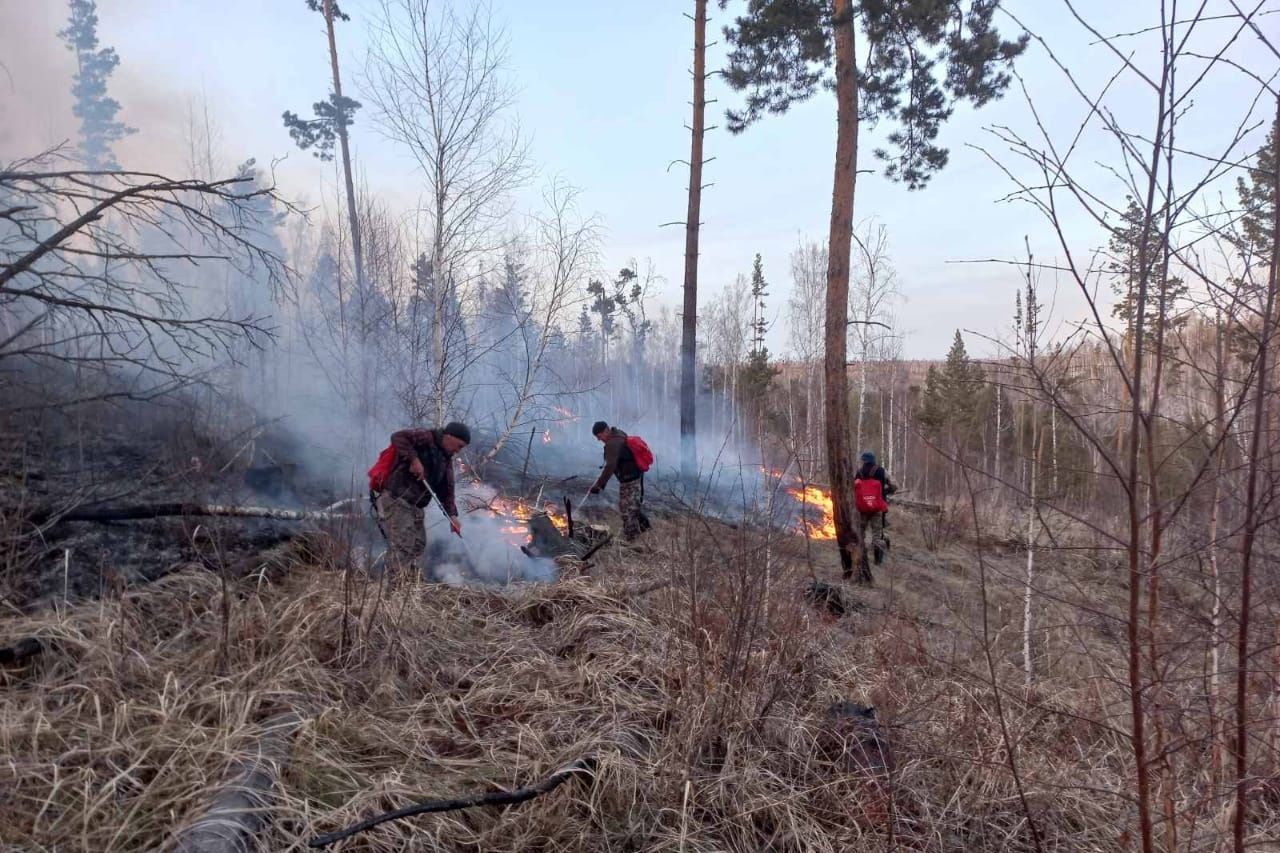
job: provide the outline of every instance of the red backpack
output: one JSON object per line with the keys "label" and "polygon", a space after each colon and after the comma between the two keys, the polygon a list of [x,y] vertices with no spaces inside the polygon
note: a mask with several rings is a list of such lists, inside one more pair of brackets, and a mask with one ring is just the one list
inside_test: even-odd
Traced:
{"label": "red backpack", "polygon": [[397,456],[394,446],[389,446],[381,452],[373,466],[368,471],[369,487],[372,492],[380,492],[386,487],[386,482],[394,468]]}
{"label": "red backpack", "polygon": [[654,456],[651,450],[645,441],[638,436],[632,435],[627,436],[627,446],[635,462],[637,467],[642,473],[648,471],[651,467],[654,461]]}
{"label": "red backpack", "polygon": [[[873,476],[865,478],[855,478],[854,485],[854,493],[856,509],[861,513],[867,514],[887,512],[888,506],[883,495],[883,484]],[[870,473],[874,474],[875,470]]]}

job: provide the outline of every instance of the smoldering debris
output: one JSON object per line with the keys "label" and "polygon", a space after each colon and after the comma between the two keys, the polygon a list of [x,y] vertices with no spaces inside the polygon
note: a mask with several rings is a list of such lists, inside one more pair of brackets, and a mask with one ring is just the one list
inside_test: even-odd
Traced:
{"label": "smoldering debris", "polygon": [[432,504],[425,509],[428,546],[427,570],[434,580],[453,585],[472,583],[500,585],[516,582],[552,582],[558,574],[553,559],[531,555],[522,549],[530,537],[528,523],[534,511],[527,501],[503,498],[495,488],[476,482],[458,485],[456,499],[462,518],[462,535],[453,535],[444,512]]}
{"label": "smoldering debris", "polygon": [[853,612],[859,612],[865,609],[865,605],[853,596],[846,587],[816,579],[809,580],[802,594],[806,602],[819,611],[837,619]]}

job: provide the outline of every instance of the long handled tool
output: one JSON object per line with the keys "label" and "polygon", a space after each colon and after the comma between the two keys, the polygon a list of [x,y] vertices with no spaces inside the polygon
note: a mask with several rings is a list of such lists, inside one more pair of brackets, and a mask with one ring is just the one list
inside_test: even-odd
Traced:
{"label": "long handled tool", "polygon": [[449,525],[451,530],[461,539],[462,535],[459,528],[454,527],[452,517],[450,517],[447,510],[424,477],[420,481],[426,489],[431,498],[433,503],[438,507]]}

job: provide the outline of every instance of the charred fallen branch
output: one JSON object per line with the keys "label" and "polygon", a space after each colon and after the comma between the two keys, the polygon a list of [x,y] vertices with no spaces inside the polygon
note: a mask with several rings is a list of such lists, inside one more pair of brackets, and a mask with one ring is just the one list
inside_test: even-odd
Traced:
{"label": "charred fallen branch", "polygon": [[289,521],[330,520],[357,517],[359,512],[332,510],[290,510],[268,507],[169,502],[170,503],[140,504],[120,507],[78,508],[67,511],[43,510],[31,514],[27,520],[37,525],[67,522],[107,522],[151,519],[165,517],[247,517]]}
{"label": "charred fallen branch", "polygon": [[384,823],[421,814],[451,811],[480,806],[500,806],[517,804],[551,792],[576,774],[592,775],[597,761],[593,758],[581,758],[557,770],[538,783],[511,791],[492,792],[455,799],[426,801],[382,814],[339,831],[314,838],[308,845],[313,848],[322,848],[370,829]]}
{"label": "charred fallen branch", "polygon": [[0,665],[10,665],[21,662],[44,652],[46,647],[38,638],[28,637],[19,640],[6,647],[0,648]]}
{"label": "charred fallen branch", "polygon": [[254,836],[264,828],[269,820],[268,811],[277,781],[288,760],[293,737],[303,720],[297,713],[288,712],[269,719],[263,725],[263,731],[255,746],[255,755],[239,764],[229,785],[215,793],[210,805],[202,815],[179,833],[173,845],[164,849],[171,853],[241,853],[255,849]]}
{"label": "charred fallen branch", "polygon": [[576,522],[572,524],[567,534],[561,531],[545,512],[536,512],[529,518],[528,527],[531,539],[527,546],[521,546],[527,556],[548,558],[573,557],[584,561],[610,540],[611,535],[607,527]]}

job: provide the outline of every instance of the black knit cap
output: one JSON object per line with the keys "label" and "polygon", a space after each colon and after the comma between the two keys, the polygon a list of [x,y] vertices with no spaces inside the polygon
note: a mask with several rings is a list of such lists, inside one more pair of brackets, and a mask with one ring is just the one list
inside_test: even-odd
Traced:
{"label": "black knit cap", "polygon": [[454,436],[465,443],[469,444],[471,440],[471,432],[468,426],[459,422],[450,422],[442,430],[443,434]]}
{"label": "black knit cap", "polygon": [[609,425],[605,421],[601,420],[595,422],[592,427],[592,435],[594,436],[609,429]]}

